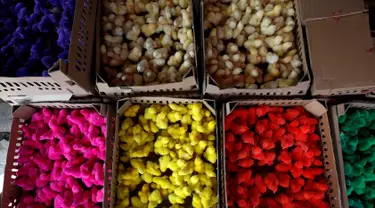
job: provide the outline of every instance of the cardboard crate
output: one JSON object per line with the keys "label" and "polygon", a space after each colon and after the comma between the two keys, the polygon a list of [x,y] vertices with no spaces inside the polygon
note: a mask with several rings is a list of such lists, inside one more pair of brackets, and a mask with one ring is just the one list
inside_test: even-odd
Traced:
{"label": "cardboard crate", "polygon": [[97,0],[84,0],[86,1],[77,0],[76,4],[74,20],[72,28],[72,33],[68,60],[68,64],[62,60],[58,60],[48,71],[50,77],[0,77],[0,98],[11,104],[22,104],[26,102],[63,101],[67,101],[73,96],[82,97],[94,94],[95,90],[93,81],[92,58],[94,38],[94,34],[95,20],[97,8]]}
{"label": "cardboard crate", "polygon": [[[28,121],[37,110],[41,108],[65,108],[69,109],[86,108],[93,108],[98,111],[101,115],[106,116],[107,120],[106,150],[105,173],[105,178],[108,178],[112,163],[108,162],[107,157],[113,155],[110,146],[110,138],[112,138],[114,116],[113,111],[115,109],[108,105],[100,104],[67,103],[35,103],[33,104],[23,105],[19,107],[15,107],[13,113],[13,119],[10,137],[9,147],[7,157],[4,178],[3,190],[1,201],[1,207],[9,207],[16,208],[19,202],[21,188],[16,185],[15,180],[17,176],[17,172],[20,167],[17,161],[18,157],[17,155],[20,147],[21,147],[24,140],[22,130],[22,126],[28,122]],[[106,179],[104,182],[105,191],[108,190],[109,184]],[[104,195],[104,201],[103,205],[108,202],[106,195]]]}
{"label": "cardboard crate", "polygon": [[216,112],[216,105],[214,100],[188,99],[177,98],[161,97],[134,97],[130,98],[122,99],[117,102],[116,123],[115,130],[115,140],[113,148],[112,171],[112,176],[106,178],[113,178],[111,182],[110,189],[108,198],[110,198],[110,205],[105,207],[114,208],[116,204],[117,194],[117,180],[118,168],[120,149],[120,142],[118,138],[118,132],[120,128],[121,122],[124,114],[127,109],[134,104],[149,105],[153,104],[157,104],[168,105],[169,103],[184,104],[195,103],[199,102],[203,104],[216,118],[216,142],[217,162],[217,166],[216,171],[217,179],[218,203],[217,207],[221,207],[220,204],[221,199],[220,194],[221,193],[220,188],[221,181],[219,165],[220,164],[219,151],[219,127],[218,118]]}
{"label": "cardboard crate", "polygon": [[303,75],[297,85],[289,87],[284,88],[268,89],[256,89],[234,88],[221,89],[214,79],[206,72],[205,55],[205,43],[203,23],[204,19],[204,2],[205,1],[201,0],[201,27],[201,38],[202,62],[202,67],[204,71],[203,90],[204,94],[209,94],[215,97],[243,96],[250,96],[248,95],[257,96],[304,96],[307,92],[309,88],[310,84],[310,76],[308,70],[307,62],[307,58],[305,50],[305,44],[300,16],[299,2],[298,0],[294,0],[294,5],[296,13],[295,16],[296,28],[294,29],[295,41],[297,47],[298,53],[301,59],[302,63],[302,69]]}
{"label": "cardboard crate", "polygon": [[338,117],[344,114],[347,110],[351,108],[370,109],[375,109],[375,103],[363,102],[358,102],[354,101],[356,102],[345,103],[331,106],[329,110],[329,114],[330,118],[332,135],[335,152],[337,163],[337,167],[340,185],[341,193],[342,207],[346,208],[349,207],[348,204],[348,199],[345,179],[344,166],[344,161],[342,151],[340,135],[340,130],[338,121]]}
{"label": "cardboard crate", "polygon": [[287,107],[298,106],[303,106],[306,111],[307,111],[317,118],[319,123],[317,124],[320,135],[322,142],[322,158],[324,165],[325,170],[324,174],[328,181],[329,188],[328,195],[329,199],[330,207],[338,208],[341,207],[340,190],[337,171],[336,170],[336,165],[333,146],[327,112],[327,110],[321,103],[316,100],[250,100],[252,101],[244,100],[240,100],[238,101],[231,101],[223,104],[221,113],[222,117],[221,136],[222,137],[220,147],[222,152],[221,157],[222,164],[221,171],[222,176],[224,177],[222,185],[223,197],[225,207],[227,207],[227,197],[225,183],[226,185],[226,181],[225,174],[226,176],[225,147],[225,131],[224,129],[225,117],[233,111],[236,107],[241,106],[256,106],[260,105],[277,106]]}
{"label": "cardboard crate", "polygon": [[313,95],[329,96],[365,94],[369,91],[375,90],[375,81],[371,78],[375,76],[374,66],[375,68],[375,53],[373,52],[374,46],[372,40],[369,19],[369,14],[366,12],[363,0],[352,0],[348,1],[332,0],[328,1],[320,0],[308,0],[304,1],[300,0],[300,11],[303,24],[305,25],[308,45],[311,69],[314,77],[311,90]]}
{"label": "cardboard crate", "polygon": [[183,80],[180,82],[160,84],[155,85],[137,86],[111,86],[109,83],[105,72],[103,72],[103,67],[100,49],[103,37],[101,25],[103,4],[102,0],[98,0],[98,10],[96,20],[97,22],[95,32],[96,37],[95,39],[96,47],[95,52],[96,50],[95,58],[96,56],[96,89],[100,95],[104,97],[123,98],[130,95],[135,96],[140,96],[141,93],[151,93],[158,92],[167,93],[171,92],[192,91],[198,91],[198,72],[199,68],[198,61],[198,49],[199,47],[197,43],[197,26],[195,25],[196,21],[195,19],[198,13],[195,8],[197,3],[195,2],[198,0],[190,0],[193,7],[192,24],[195,46],[195,69],[191,69],[187,74],[183,76]]}

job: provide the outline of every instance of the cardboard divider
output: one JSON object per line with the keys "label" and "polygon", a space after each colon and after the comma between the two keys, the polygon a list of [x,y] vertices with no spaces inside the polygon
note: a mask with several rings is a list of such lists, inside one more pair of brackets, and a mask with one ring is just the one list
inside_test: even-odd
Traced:
{"label": "cardboard divider", "polygon": [[302,25],[300,15],[299,0],[294,0],[294,5],[296,13],[295,17],[296,27],[294,31],[295,39],[297,50],[302,62],[302,72],[304,73],[297,85],[289,87],[272,89],[255,89],[237,88],[233,88],[221,89],[211,76],[206,72],[205,53],[205,43],[203,23],[204,19],[204,2],[205,1],[201,0],[201,25],[201,41],[202,59],[202,67],[204,71],[203,90],[204,94],[208,94],[214,97],[244,96],[302,96],[306,94],[310,86],[311,78],[308,69],[306,51]]}
{"label": "cardboard divider", "polygon": [[328,119],[327,110],[319,101],[315,100],[250,100],[252,101],[244,100],[239,100],[237,101],[231,101],[223,104],[221,113],[222,115],[221,121],[222,125],[221,127],[222,131],[221,133],[222,137],[220,146],[222,155],[221,156],[222,165],[221,168],[221,174],[223,178],[222,194],[225,206],[227,208],[227,197],[225,183],[226,185],[226,181],[225,174],[226,176],[225,145],[225,131],[224,125],[225,117],[234,109],[239,106],[255,106],[260,105],[277,106],[286,107],[299,106],[303,106],[305,110],[309,112],[317,118],[319,122],[317,125],[317,129],[321,138],[322,142],[322,158],[324,165],[325,170],[324,175],[327,179],[329,188],[328,193],[328,199],[331,207],[336,208],[341,208],[340,188],[338,178],[338,174],[336,168],[336,164],[334,152],[334,147],[332,141],[329,123]]}
{"label": "cardboard divider", "polygon": [[342,205],[343,208],[349,208],[348,200],[346,184],[345,179],[344,165],[344,161],[341,144],[340,131],[338,120],[339,116],[345,114],[348,109],[352,108],[371,109],[375,109],[375,103],[365,102],[358,102],[354,101],[349,103],[344,103],[337,105],[330,106],[329,112],[329,116],[331,125],[331,130],[337,163],[337,167],[340,185]]}
{"label": "cardboard divider", "polygon": [[313,96],[332,96],[353,95],[368,94],[367,92],[375,89],[375,81],[371,79],[375,75],[372,69],[375,67],[375,61],[374,44],[372,39],[368,12],[365,7],[368,3],[363,0],[349,0],[345,1],[335,0],[326,1],[320,0],[299,0],[301,17],[306,30],[306,37],[309,53],[310,63],[313,79],[311,90]]}
{"label": "cardboard divider", "polygon": [[68,60],[68,64],[60,59],[48,71],[50,77],[0,77],[0,98],[11,104],[22,104],[26,102],[61,101],[68,101],[72,96],[81,97],[89,96],[96,93],[93,79],[92,78],[93,73],[92,66],[95,21],[97,8],[97,0],[87,0],[83,1],[77,0],[76,4],[74,20],[72,28],[72,33]]}
{"label": "cardboard divider", "polygon": [[[27,123],[32,116],[38,109],[47,107],[48,108],[66,108],[70,109],[85,108],[93,108],[99,112],[102,115],[107,117],[107,122],[106,157],[105,165],[106,169],[110,169],[112,164],[107,162],[108,155],[112,155],[112,150],[108,144],[108,137],[112,134],[108,131],[113,124],[112,122],[113,110],[115,109],[110,106],[98,103],[98,104],[70,103],[36,103],[32,104],[24,105],[14,109],[13,115],[13,119],[11,131],[10,140],[7,157],[4,178],[3,190],[1,201],[1,207],[5,208],[9,207],[16,208],[19,202],[21,189],[16,185],[15,180],[17,176],[17,172],[20,167],[17,161],[19,156],[17,155],[20,148],[25,138],[23,137],[22,126]],[[105,182],[105,188],[107,187]]]}
{"label": "cardboard divider", "polygon": [[118,100],[117,104],[115,132],[115,136],[113,150],[112,179],[111,183],[110,196],[107,197],[110,198],[110,205],[105,208],[114,208],[116,204],[117,191],[116,189],[118,184],[117,180],[120,149],[120,142],[118,138],[118,134],[120,127],[122,118],[126,110],[127,109],[134,104],[148,105],[155,104],[168,105],[169,103],[184,104],[194,103],[201,102],[216,118],[216,134],[215,132],[216,140],[217,164],[216,170],[217,178],[217,185],[218,197],[219,201],[217,207],[222,207],[220,203],[220,196],[221,190],[220,186],[221,182],[220,171],[219,137],[219,124],[218,117],[216,111],[216,105],[214,100],[196,99],[173,98],[165,97],[133,97],[129,98]]}
{"label": "cardboard divider", "polygon": [[195,46],[195,67],[190,69],[188,73],[184,75],[181,82],[169,83],[152,85],[140,86],[111,86],[108,81],[103,75],[107,75],[103,71],[103,67],[100,50],[100,46],[102,42],[103,37],[101,29],[101,23],[103,11],[103,6],[102,0],[98,0],[98,10],[96,19],[97,23],[97,26],[95,30],[95,34],[96,54],[94,54],[96,58],[96,89],[101,96],[106,97],[119,98],[117,99],[123,98],[129,96],[137,96],[141,93],[171,92],[192,91],[198,91],[198,72],[199,68],[198,61],[199,57],[198,56],[199,45],[197,44],[198,38],[197,27],[199,27],[195,25],[195,19],[199,13],[195,8],[197,7],[196,5],[199,0],[191,0],[192,8],[193,12],[192,17],[192,26],[194,38]]}

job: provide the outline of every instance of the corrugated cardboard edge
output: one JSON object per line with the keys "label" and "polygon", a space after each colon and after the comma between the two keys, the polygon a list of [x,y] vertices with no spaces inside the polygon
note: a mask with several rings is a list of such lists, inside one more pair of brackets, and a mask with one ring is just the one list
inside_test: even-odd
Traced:
{"label": "corrugated cardboard edge", "polygon": [[202,99],[188,99],[180,98],[158,97],[134,97],[118,100],[117,103],[115,133],[115,140],[113,150],[112,176],[113,180],[111,182],[110,208],[115,208],[117,191],[116,189],[117,185],[118,166],[120,147],[119,148],[120,143],[118,137],[118,131],[120,127],[121,118],[129,107],[134,104],[162,104],[177,103],[184,104],[200,102],[216,117],[216,123],[217,121],[216,130],[216,139],[217,161],[217,188],[219,200],[217,207],[221,207],[220,204],[220,185],[222,181],[220,179],[220,163],[219,159],[220,155],[218,149],[219,151],[219,126],[218,117],[216,111],[216,104],[214,100]]}
{"label": "corrugated cardboard edge", "polygon": [[[204,94],[209,94],[216,97],[241,96],[255,95],[264,96],[288,96],[305,95],[310,87],[311,79],[308,68],[306,52],[302,26],[300,15],[299,3],[298,0],[294,0],[294,4],[296,13],[295,19],[297,26],[295,29],[295,39],[299,54],[302,61],[303,66],[302,70],[304,74],[296,86],[286,87],[287,88],[267,89],[239,89],[235,88],[221,89],[216,83],[212,77],[206,71],[205,57],[204,30],[202,23],[201,26],[201,43],[203,52],[202,53],[202,66],[204,73],[203,90]],[[203,24],[204,19],[204,3],[205,2],[201,1],[201,21]]]}
{"label": "corrugated cardboard edge", "polygon": [[345,208],[349,207],[348,200],[346,185],[345,178],[344,165],[344,161],[342,151],[340,134],[340,130],[338,121],[338,117],[343,114],[347,112],[348,109],[353,108],[371,109],[375,109],[375,103],[368,102],[354,101],[353,102],[343,103],[338,105],[334,105],[330,107],[329,112],[331,124],[331,130],[336,152],[335,152],[338,163],[338,167],[339,178],[341,190],[342,206]]}
{"label": "corrugated cardboard edge", "polygon": [[[221,167],[223,176],[227,175],[226,174],[225,157],[225,132],[224,128],[225,120],[225,116],[229,114],[235,107],[240,106],[262,105],[277,106],[289,107],[294,106],[302,106],[313,115],[319,119],[319,123],[318,127],[322,141],[322,149],[323,159],[325,170],[325,176],[328,180],[329,190],[328,195],[329,197],[330,207],[334,207],[338,208],[341,207],[340,189],[336,167],[335,157],[333,147],[329,123],[328,119],[327,110],[319,101],[315,100],[250,100],[252,101],[244,100],[238,100],[225,103],[222,106],[222,122],[221,126],[222,132],[222,142],[221,144],[222,158],[221,158],[223,166]],[[225,207],[228,207],[226,202],[227,200],[226,187],[225,189],[226,179],[224,176],[223,186],[224,190],[222,191]]]}
{"label": "corrugated cardboard edge", "polygon": [[371,92],[375,90],[375,86],[371,85],[368,86],[354,87],[341,88],[331,89],[321,90],[317,90],[313,82],[311,89],[312,95],[315,96],[333,96],[352,95],[356,95],[367,94],[367,92]]}
{"label": "corrugated cardboard edge", "polygon": [[30,119],[32,115],[36,112],[38,108],[46,107],[57,108],[92,108],[96,109],[100,113],[104,113],[108,107],[107,105],[99,104],[95,105],[95,104],[69,103],[40,103],[36,104],[23,105],[16,109],[13,114],[13,118],[9,146],[7,156],[4,178],[3,190],[7,190],[2,193],[1,203],[1,207],[9,207],[16,208],[19,201],[19,193],[20,189],[15,185],[16,173],[19,168],[17,161],[18,158],[17,153],[23,141],[22,132],[22,127],[26,120]]}
{"label": "corrugated cardboard edge", "polygon": [[110,97],[124,97],[130,95],[134,93],[145,92],[161,92],[180,91],[199,90],[198,81],[198,72],[199,68],[198,61],[198,54],[199,47],[196,29],[195,20],[196,16],[198,16],[194,10],[196,6],[196,0],[191,0],[192,6],[192,26],[194,38],[195,48],[195,68],[190,70],[187,74],[184,75],[182,81],[180,82],[162,84],[142,86],[111,86],[101,77],[102,61],[101,62],[100,45],[102,40],[101,37],[101,31],[100,24],[101,26],[102,5],[101,0],[98,0],[98,10],[96,19],[97,23],[97,26],[95,30],[96,54],[94,54],[96,58],[96,62],[95,66],[96,70],[96,89],[100,95]]}

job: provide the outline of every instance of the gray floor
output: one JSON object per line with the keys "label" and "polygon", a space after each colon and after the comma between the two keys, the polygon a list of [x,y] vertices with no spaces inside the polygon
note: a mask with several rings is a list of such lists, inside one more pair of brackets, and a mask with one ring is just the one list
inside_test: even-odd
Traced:
{"label": "gray floor", "polygon": [[12,120],[12,117],[11,106],[5,103],[1,102],[0,105],[0,193],[2,192],[3,184],[3,176],[6,160],[7,153],[9,142],[9,138]]}

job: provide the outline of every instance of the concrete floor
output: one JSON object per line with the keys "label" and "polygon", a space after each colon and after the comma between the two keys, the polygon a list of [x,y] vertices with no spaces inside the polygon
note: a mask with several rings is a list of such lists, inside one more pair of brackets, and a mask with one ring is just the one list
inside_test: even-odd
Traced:
{"label": "concrete floor", "polygon": [[7,152],[9,143],[9,139],[12,120],[12,115],[11,106],[1,101],[0,106],[0,193],[2,192],[3,186],[3,175],[6,162]]}

